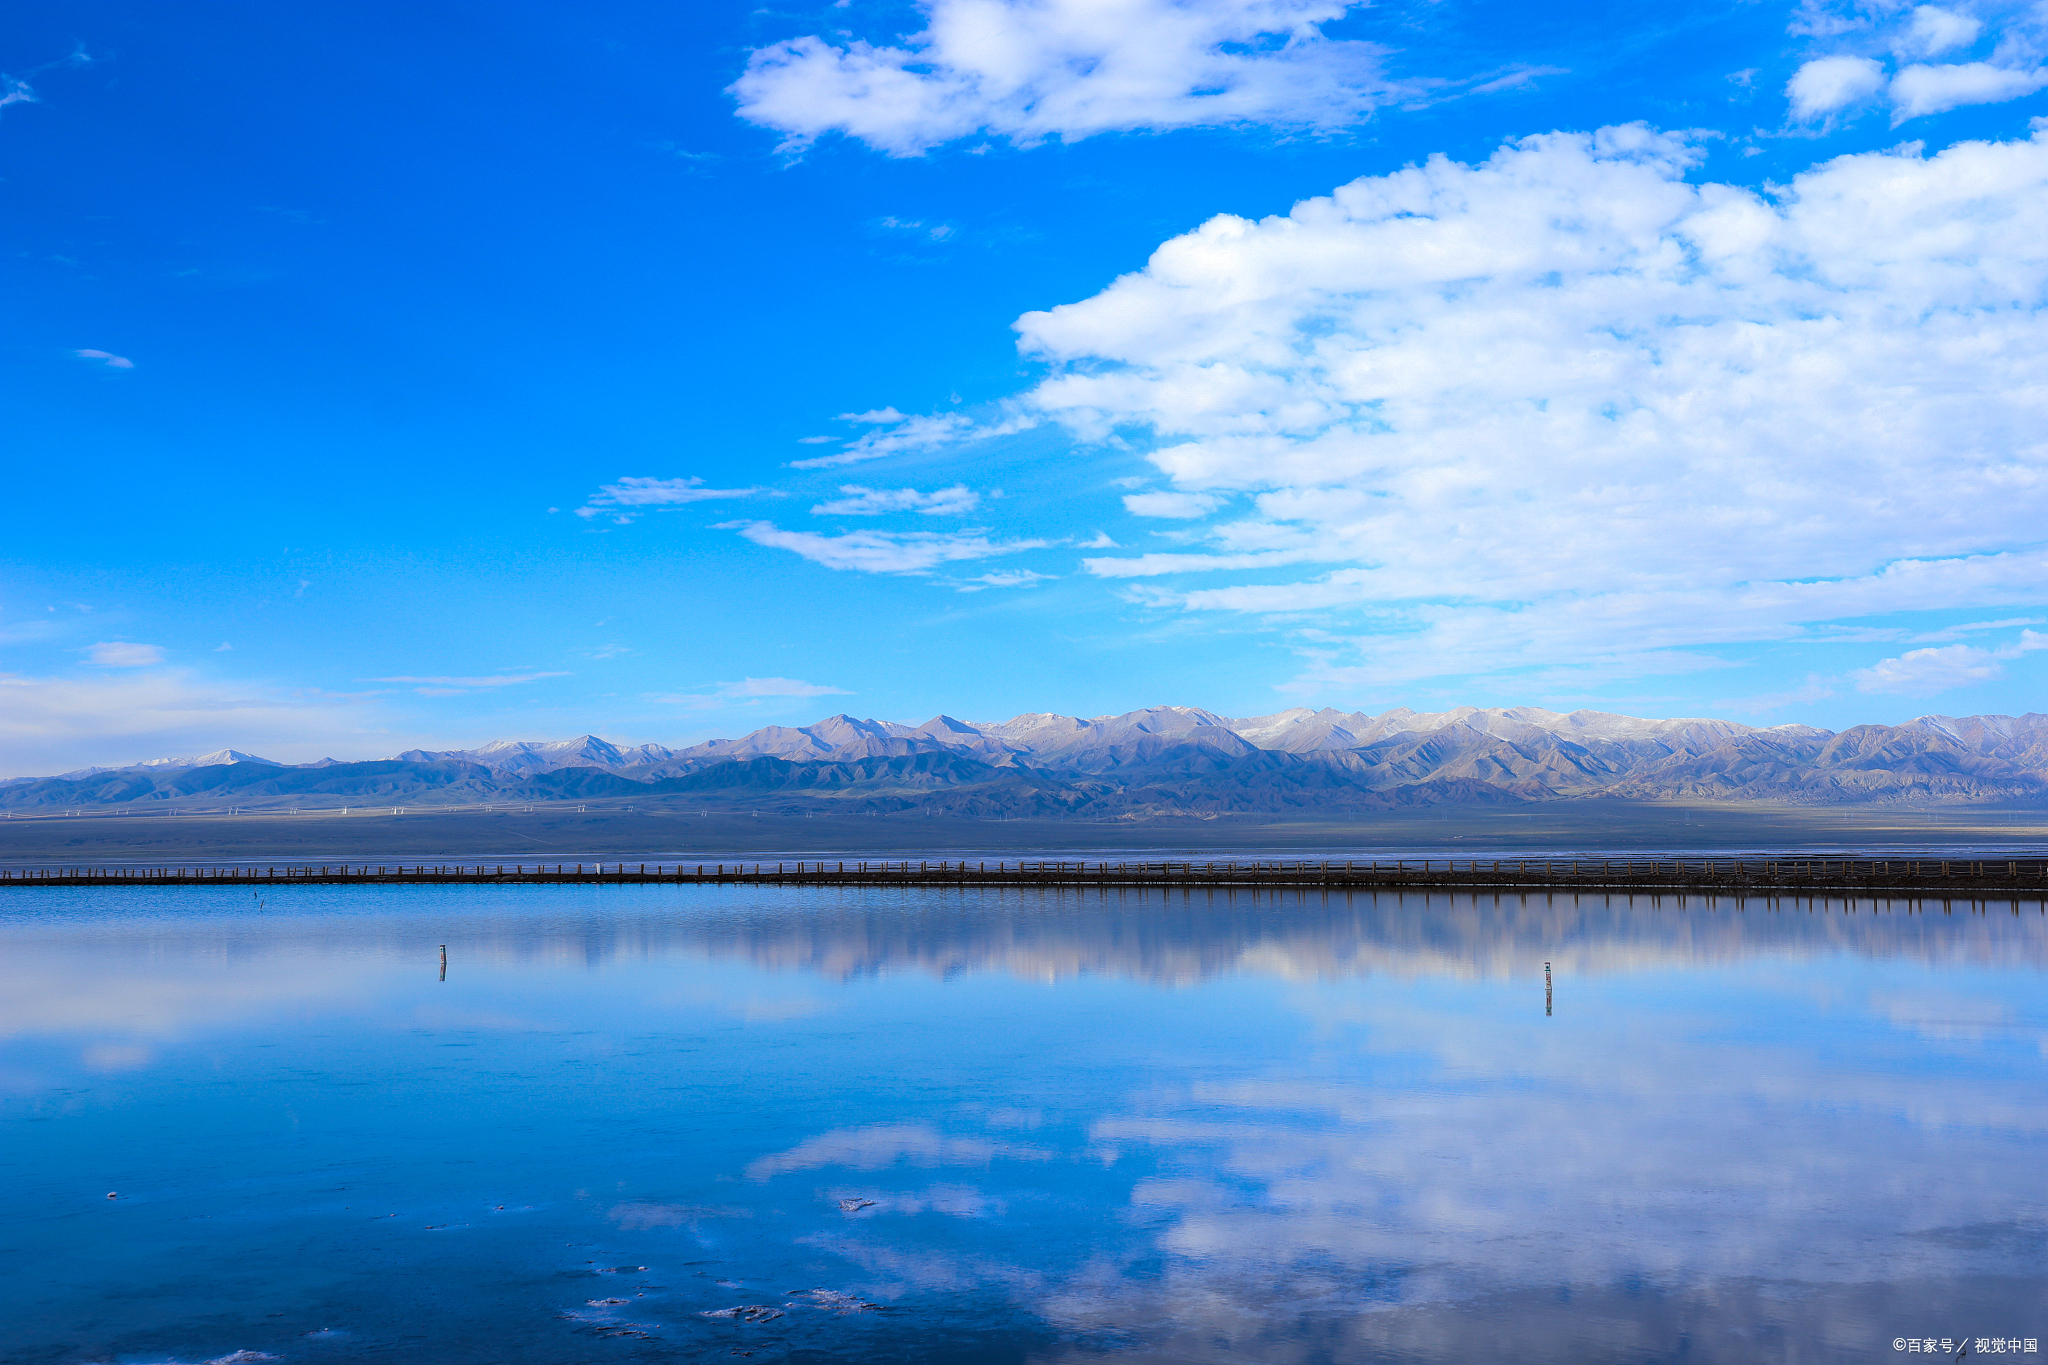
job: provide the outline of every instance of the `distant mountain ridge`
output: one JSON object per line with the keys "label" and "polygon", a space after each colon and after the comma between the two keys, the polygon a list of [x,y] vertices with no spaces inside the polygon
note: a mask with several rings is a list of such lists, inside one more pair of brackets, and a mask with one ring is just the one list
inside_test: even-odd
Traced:
{"label": "distant mountain ridge", "polygon": [[625,748],[594,736],[558,741],[499,741],[470,750],[413,750],[370,763],[279,764],[233,750],[0,783],[0,809],[224,802],[252,808],[388,803],[438,804],[563,800],[644,801],[656,806],[1124,818],[1240,812],[1360,812],[1418,805],[1521,802],[1599,796],[1647,800],[1766,800],[1810,804],[1857,802],[2048,802],[2048,715],[1922,717],[1899,726],[1861,725],[1839,733],[1794,724],[1762,728],[1703,718],[1648,719],[1591,711],[1463,707],[1428,714],[1401,708],[1379,715],[1296,708],[1261,717],[1230,718],[1197,708],[1163,706],[1093,719],[1034,713],[991,724],[940,716],[916,726],[839,714],[805,727],[773,727],[677,749],[649,743]]}

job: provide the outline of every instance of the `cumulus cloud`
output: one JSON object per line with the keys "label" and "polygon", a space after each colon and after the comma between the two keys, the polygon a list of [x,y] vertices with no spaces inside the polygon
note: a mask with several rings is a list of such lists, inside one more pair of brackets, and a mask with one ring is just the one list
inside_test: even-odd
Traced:
{"label": "cumulus cloud", "polygon": [[2048,636],[2025,629],[2016,643],[1992,650],[1963,644],[1909,651],[1852,674],[1859,691],[1874,693],[1926,694],[2004,677],[2004,661],[2048,646]]}
{"label": "cumulus cloud", "polygon": [[829,695],[853,695],[845,689],[781,677],[755,678],[749,677],[736,682],[719,683],[710,693],[652,694],[649,699],[660,703],[679,705],[698,710],[725,709],[736,706],[756,706],[768,699],[812,698]]}
{"label": "cumulus cloud", "polygon": [[[1813,39],[1821,52],[1798,69],[1787,88],[1793,122],[1811,122],[1878,98],[1890,104],[1893,125],[1965,105],[2004,102],[2048,86],[2048,69],[2041,62],[2048,45],[2048,8],[2027,0],[1971,0],[1959,5],[1877,6],[1861,0],[1809,0],[1794,14],[1793,33]],[[1961,56],[1980,45],[1990,49],[1978,59],[1934,64],[1935,56]]]}
{"label": "cumulus cloud", "polygon": [[979,495],[961,484],[924,493],[914,488],[877,489],[854,485],[841,485],[841,497],[810,508],[812,515],[867,516],[891,512],[912,511],[925,515],[961,515],[973,511],[979,504]]}
{"label": "cumulus cloud", "polygon": [[800,150],[826,134],[838,133],[895,156],[913,156],[950,141],[982,133],[1027,144],[1054,137],[1073,140],[1105,132],[1259,123],[1319,128],[1349,126],[1390,100],[1413,96],[1419,87],[1392,81],[1384,72],[1387,50],[1374,43],[1326,38],[1320,27],[1359,6],[1351,0],[922,0],[927,28],[880,45],[854,38],[839,44],[813,34],[756,50],[732,90],[741,117],[785,134],[784,149]]}
{"label": "cumulus cloud", "polygon": [[120,641],[109,641],[92,644],[85,649],[89,662],[103,667],[122,668],[145,667],[161,663],[165,656],[161,646]]}
{"label": "cumulus cloud", "polygon": [[610,516],[616,524],[629,524],[645,509],[678,506],[704,501],[749,498],[764,492],[758,487],[726,489],[704,487],[705,480],[699,477],[662,479],[627,475],[612,484],[602,485],[575,514],[582,518]]}
{"label": "cumulus cloud", "polygon": [[1990,652],[1966,645],[1916,650],[1853,673],[1859,690],[1867,692],[1906,693],[1928,693],[1999,678],[2004,675],[2003,666]]}
{"label": "cumulus cloud", "polygon": [[789,550],[828,568],[872,573],[923,574],[944,563],[988,558],[1046,546],[1044,540],[993,541],[983,532],[966,531],[957,533],[857,531],[834,535],[780,529],[770,522],[726,523],[755,544]]}
{"label": "cumulus cloud", "polygon": [[1886,612],[2039,603],[2048,593],[2048,233],[2048,129],[2029,140],[1836,158],[1772,194],[1685,180],[1696,154],[1684,140],[1638,126],[1522,139],[1477,166],[1442,159],[1353,183],[1261,222],[1225,215],[1161,246],[1148,264],[1090,299],[1020,319],[1021,347],[1052,371],[1022,402],[1090,440],[1150,432],[1152,462],[1181,494],[1250,494],[1254,513],[1209,525],[1189,552],[1087,560],[1096,575],[1137,578],[1327,565],[1307,580],[1137,585],[1132,594],[1177,609],[1301,614],[1325,626],[1347,619],[1365,632],[1318,637],[1313,677],[1333,685],[1569,663],[1626,671],[1712,663],[1698,646],[1799,638],[1812,624]]}

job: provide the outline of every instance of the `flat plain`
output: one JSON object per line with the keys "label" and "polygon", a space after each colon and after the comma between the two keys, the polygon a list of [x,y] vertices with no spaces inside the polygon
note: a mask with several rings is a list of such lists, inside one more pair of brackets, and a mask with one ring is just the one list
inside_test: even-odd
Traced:
{"label": "flat plain", "polygon": [[1438,852],[1459,857],[1492,852],[2017,848],[2048,842],[2048,809],[2006,806],[1797,806],[1724,803],[1653,803],[1597,798],[1494,808],[1451,807],[1312,820],[1248,816],[1121,821],[968,819],[915,814],[849,817],[662,813],[606,807],[537,806],[533,811],[366,813],[46,816],[0,820],[0,862],[8,865],[375,857],[656,859],[704,856],[946,855],[1127,850],[1219,857],[1260,852]]}

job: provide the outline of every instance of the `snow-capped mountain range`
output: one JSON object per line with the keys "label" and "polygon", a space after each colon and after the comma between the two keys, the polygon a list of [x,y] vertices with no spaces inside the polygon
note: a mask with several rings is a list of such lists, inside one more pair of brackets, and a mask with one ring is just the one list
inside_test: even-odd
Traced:
{"label": "snow-capped mountain range", "polygon": [[2048,716],[1923,717],[1899,726],[1860,726],[1838,733],[1802,726],[1752,727],[1710,718],[1647,719],[1592,711],[1463,707],[1431,714],[1401,708],[1378,715],[1301,708],[1236,719],[1196,708],[1158,707],[1089,719],[1034,712],[1001,722],[969,722],[942,715],[917,726],[839,714],[803,728],[775,726],[682,748],[623,746],[592,736],[560,741],[499,741],[470,750],[412,750],[372,763],[279,764],[234,750],[0,784],[0,806],[158,802],[218,793],[250,805],[301,803],[314,796],[445,801],[640,798],[663,802],[945,809],[956,813],[1129,814],[1149,811],[1366,809],[1409,804],[1522,801],[1597,795],[1652,799],[1775,799],[1801,802],[2048,799]]}
{"label": "snow-capped mountain range", "polygon": [[400,760],[469,762],[500,772],[525,774],[571,767],[592,767],[623,774],[670,776],[699,766],[707,759],[770,757],[809,762],[838,762],[937,751],[966,754],[993,763],[1093,774],[1145,763],[1189,747],[1236,758],[1264,751],[1295,753],[1338,753],[1369,748],[1401,736],[1448,735],[1539,745],[1556,741],[1659,755],[1700,751],[1739,735],[1825,736],[1828,732],[1793,725],[1762,730],[1713,719],[1652,720],[1588,711],[1565,714],[1534,708],[1461,708],[1432,714],[1400,708],[1379,716],[1302,708],[1251,718],[1227,718],[1198,708],[1156,707],[1120,715],[1085,718],[1031,712],[1003,722],[969,722],[942,715],[917,726],[837,715],[805,727],[766,727],[735,739],[717,739],[677,750],[649,743],[624,749],[592,736],[553,742],[500,741],[470,750],[406,751]]}

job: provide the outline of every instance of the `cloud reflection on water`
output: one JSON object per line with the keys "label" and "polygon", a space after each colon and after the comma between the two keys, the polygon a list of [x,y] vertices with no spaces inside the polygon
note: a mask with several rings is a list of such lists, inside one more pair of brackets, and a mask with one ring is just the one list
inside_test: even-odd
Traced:
{"label": "cloud reflection on water", "polygon": [[[19,920],[0,933],[0,1038],[74,1046],[107,1066],[150,1067],[176,1041],[344,1015],[365,1027],[656,1034],[717,1024],[728,1048],[765,1029],[781,1043],[853,1027],[878,998],[918,990],[969,1017],[980,993],[1039,1000],[1051,1035],[1111,1082],[1063,1093],[982,1094],[941,1114],[888,1113],[889,1102],[764,1141],[726,1171],[723,1203],[620,1202],[607,1217],[621,1231],[688,1237],[715,1219],[766,1227],[788,1205],[825,1211],[793,1241],[859,1268],[851,1291],[874,1296],[998,1294],[1055,1330],[1068,1355],[1187,1360],[1480,1359],[1523,1324],[1518,1360],[1659,1359],[1683,1336],[1699,1359],[1856,1358],[1960,1305],[1991,1313],[2038,1270],[2048,1222],[2047,920],[2036,907],[1955,912],[1593,898],[1045,896],[817,892],[718,898],[608,892],[542,898],[455,896],[403,914],[340,916],[314,897],[276,917],[154,914],[77,933]],[[1148,998],[1245,1045],[1231,1056],[1132,1043],[1134,1065],[1075,1008],[1109,988],[1136,1024]],[[1049,1201],[1116,1228],[1067,1261],[1031,1249]],[[412,1001],[441,941],[452,961],[449,1002],[431,1019]],[[1541,1013],[1544,962],[1559,983],[1556,1015]],[[914,1037],[890,1066],[926,1063]]]}

